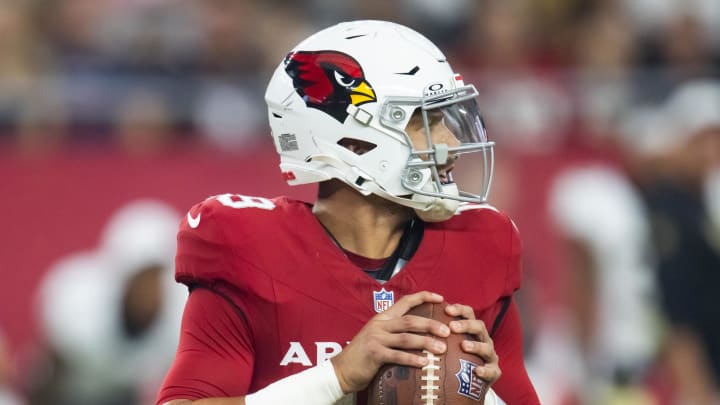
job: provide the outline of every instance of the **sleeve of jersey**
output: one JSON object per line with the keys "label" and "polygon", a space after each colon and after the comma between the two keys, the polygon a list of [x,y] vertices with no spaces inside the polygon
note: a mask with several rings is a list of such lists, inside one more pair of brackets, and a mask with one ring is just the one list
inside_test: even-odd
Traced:
{"label": "sleeve of jersey", "polygon": [[502,372],[501,378],[491,387],[503,401],[508,404],[539,405],[540,403],[534,388],[528,376],[524,362],[522,330],[518,310],[513,300],[506,313],[493,338],[494,345],[499,357],[499,365]]}
{"label": "sleeve of jersey", "polygon": [[157,405],[176,399],[186,399],[195,400],[203,398],[240,396],[247,393],[251,379],[254,360],[254,353],[250,340],[247,326],[241,313],[227,300],[216,292],[203,288],[198,288],[193,290],[189,296],[183,315],[179,345],[174,361],[158,394]]}
{"label": "sleeve of jersey", "polygon": [[177,238],[177,251],[175,263],[176,273],[175,271],[176,280],[191,287],[198,285],[209,286],[220,280],[227,281],[229,274],[229,270],[235,268],[236,257],[225,236],[222,226],[228,221],[223,215],[222,207],[212,198],[192,207],[187,215],[187,219],[181,222]]}

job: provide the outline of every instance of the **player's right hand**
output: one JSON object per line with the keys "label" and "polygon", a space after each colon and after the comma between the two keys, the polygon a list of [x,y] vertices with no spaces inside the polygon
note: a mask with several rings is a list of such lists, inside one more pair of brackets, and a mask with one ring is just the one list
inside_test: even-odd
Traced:
{"label": "player's right hand", "polygon": [[423,317],[405,314],[412,308],[425,302],[440,303],[444,300],[440,295],[425,291],[405,296],[392,305],[388,310],[373,317],[367,323],[341,352],[331,360],[344,393],[356,392],[366,387],[383,364],[390,363],[415,367],[424,367],[428,358],[410,353],[404,350],[426,350],[436,354],[444,353],[447,345],[433,336],[447,338],[451,332],[448,326],[438,321]]}

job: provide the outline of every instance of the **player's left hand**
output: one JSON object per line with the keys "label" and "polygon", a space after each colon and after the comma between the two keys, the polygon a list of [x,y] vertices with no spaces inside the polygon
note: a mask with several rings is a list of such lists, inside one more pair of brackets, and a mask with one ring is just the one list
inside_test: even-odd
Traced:
{"label": "player's left hand", "polygon": [[473,310],[470,306],[459,304],[454,304],[446,306],[446,313],[451,316],[465,318],[450,322],[449,327],[453,333],[465,333],[474,335],[479,341],[466,340],[462,342],[461,347],[465,352],[476,354],[484,360],[485,364],[474,369],[475,374],[489,385],[491,385],[500,378],[501,374],[498,355],[495,351],[493,341],[490,336],[485,324],[482,320],[475,319],[475,315]]}

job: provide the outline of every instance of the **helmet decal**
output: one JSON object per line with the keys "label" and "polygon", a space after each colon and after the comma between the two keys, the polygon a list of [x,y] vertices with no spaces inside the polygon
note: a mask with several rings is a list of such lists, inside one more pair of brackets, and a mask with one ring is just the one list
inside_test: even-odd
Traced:
{"label": "helmet decal", "polygon": [[357,60],[345,53],[334,51],[299,51],[288,54],[284,61],[285,71],[293,80],[294,89],[303,99],[308,107],[318,109],[330,115],[342,124],[348,115],[347,110],[348,105],[352,104],[356,106],[371,102],[376,102],[377,98],[372,86],[366,81],[363,70]]}

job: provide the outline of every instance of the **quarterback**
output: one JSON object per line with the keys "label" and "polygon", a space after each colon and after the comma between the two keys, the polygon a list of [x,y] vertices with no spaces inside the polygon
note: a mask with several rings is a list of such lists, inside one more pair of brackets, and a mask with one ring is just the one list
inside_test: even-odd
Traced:
{"label": "quarterback", "polygon": [[[316,33],[297,45],[278,66],[266,90],[269,120],[282,174],[289,184],[319,183],[318,199],[312,204],[281,197],[269,198],[232,194],[215,195],[192,207],[179,228],[175,278],[190,289],[175,360],[158,395],[157,404],[258,405],[277,404],[330,405],[342,400],[363,403],[363,391],[383,364],[392,363],[415,367],[426,366],[428,359],[408,350],[422,350],[438,354],[448,350],[441,338],[453,333],[468,333],[478,339],[463,341],[461,350],[479,355],[485,363],[472,369],[472,377],[493,388],[489,393],[508,404],[539,404],[523,362],[521,328],[513,294],[520,286],[520,244],[517,229],[509,218],[486,202],[492,177],[493,143],[488,141],[476,101],[477,91],[452,70],[443,53],[424,36],[406,27],[383,21],[358,21],[339,24]],[[446,311],[457,319],[449,324],[405,314],[416,305],[444,300],[453,304]],[[461,162],[471,163],[477,187],[468,189],[455,183],[453,172]]]}

